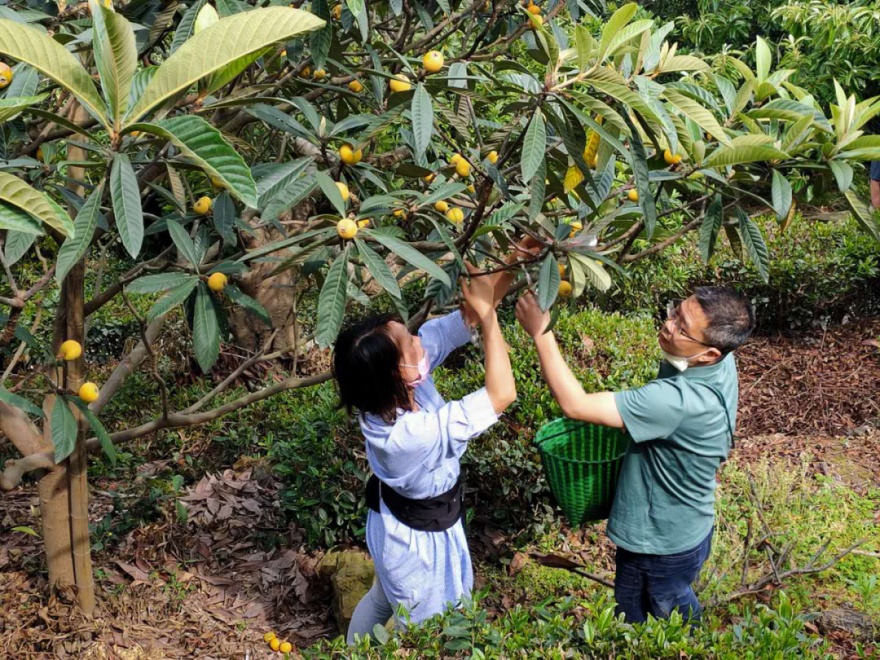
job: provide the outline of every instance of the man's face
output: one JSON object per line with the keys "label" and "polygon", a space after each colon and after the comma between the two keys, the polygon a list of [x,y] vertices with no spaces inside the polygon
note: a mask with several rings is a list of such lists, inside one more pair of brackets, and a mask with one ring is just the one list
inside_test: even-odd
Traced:
{"label": "man's face", "polygon": [[701,364],[708,364],[717,360],[722,355],[716,348],[709,346],[704,333],[708,325],[708,319],[695,297],[691,296],[680,303],[662,325],[658,337],[661,348],[669,354],[680,357],[691,357],[703,353],[691,364],[695,366]]}

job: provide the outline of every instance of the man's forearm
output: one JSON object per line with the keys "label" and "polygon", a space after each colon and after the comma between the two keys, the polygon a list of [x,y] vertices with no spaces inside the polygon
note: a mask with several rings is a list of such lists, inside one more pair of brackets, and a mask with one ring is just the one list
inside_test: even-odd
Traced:
{"label": "man's forearm", "polygon": [[565,416],[569,418],[616,428],[623,428],[624,424],[617,408],[613,393],[606,392],[587,394],[564,359],[552,332],[547,332],[535,338],[535,341],[543,376],[555,399],[559,404]]}

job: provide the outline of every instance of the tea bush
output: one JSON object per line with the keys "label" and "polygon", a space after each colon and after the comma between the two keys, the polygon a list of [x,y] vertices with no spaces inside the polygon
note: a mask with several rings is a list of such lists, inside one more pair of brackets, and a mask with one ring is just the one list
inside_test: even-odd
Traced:
{"label": "tea bush", "polygon": [[490,617],[478,598],[463,609],[438,617],[423,627],[388,633],[383,628],[374,631],[381,646],[367,637],[354,648],[347,648],[342,638],[320,643],[302,651],[303,657],[319,660],[344,657],[353,659],[470,657],[474,659],[531,658],[544,660],[576,657],[645,659],[716,658],[735,660],[746,658],[832,658],[828,643],[808,628],[809,615],[796,611],[786,594],[780,591],[772,605],[745,606],[738,623],[729,629],[721,629],[713,625],[701,626],[692,631],[676,612],[668,621],[650,621],[644,624],[630,625],[615,617],[609,592],[602,592],[587,600],[571,598],[525,607],[519,604],[495,617]]}

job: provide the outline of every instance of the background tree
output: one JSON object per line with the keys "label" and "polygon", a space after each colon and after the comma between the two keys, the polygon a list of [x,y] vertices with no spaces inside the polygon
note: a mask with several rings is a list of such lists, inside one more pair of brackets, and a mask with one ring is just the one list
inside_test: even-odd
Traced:
{"label": "background tree", "polygon": [[[0,388],[0,430],[23,456],[6,464],[0,487],[13,489],[27,472],[40,470],[41,510],[51,584],[75,584],[84,611],[95,606],[88,553],[86,451],[100,447],[113,460],[114,446],[158,431],[202,424],[278,393],[329,380],[321,350],[332,345],[345,317],[367,307],[397,310],[414,327],[433,310],[451,306],[464,258],[481,263],[489,273],[508,268],[499,256],[523,233],[543,245],[540,255],[516,269],[517,287],[534,286],[545,309],[590,287],[605,291],[632,264],[696,232],[704,258],[710,258],[720,233],[767,278],[768,251],[754,216],[771,208],[784,228],[793,218],[792,179],[827,180],[836,184],[867,232],[880,240],[877,221],[852,188],[854,161],[880,158],[880,139],[862,134],[865,123],[880,112],[880,100],[857,101],[839,86],[829,114],[808,91],[789,82],[791,71],[773,71],[771,49],[759,38],[753,68],[729,55],[717,70],[704,58],[681,54],[667,39],[672,26],[636,18],[636,5],[625,5],[593,30],[578,9],[508,2],[420,3],[347,1],[333,7],[316,0],[306,10],[222,0],[189,4],[136,1],[117,9],[94,1],[59,12],[22,11],[0,21],[0,54],[15,63],[0,106],[5,160],[0,173],[0,255],[5,276],[0,302],[8,312],[0,348],[10,346]],[[158,345],[168,313],[183,305],[196,366],[219,380],[202,398],[177,411],[158,363]],[[139,320],[139,339],[102,385],[81,389],[93,351],[86,331],[90,315],[121,300]],[[130,374],[147,369],[163,406],[161,416],[108,434],[98,416]],[[231,401],[221,396],[250,366],[277,362],[280,376]],[[233,341],[249,353],[237,363],[217,368],[222,343]],[[29,370],[17,368],[28,350],[40,355]],[[105,287],[102,273],[112,265],[119,276]],[[52,327],[50,347],[34,338]]]}

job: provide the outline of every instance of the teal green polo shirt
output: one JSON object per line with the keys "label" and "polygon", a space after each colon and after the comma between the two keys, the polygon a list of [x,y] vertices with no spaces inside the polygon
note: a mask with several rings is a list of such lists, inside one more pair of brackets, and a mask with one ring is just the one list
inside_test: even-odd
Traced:
{"label": "teal green polo shirt", "polygon": [[[704,367],[693,367],[681,373],[664,361],[661,365],[658,379],[642,387],[615,393],[615,402],[627,430],[634,440],[625,455],[616,492],[607,527],[608,536],[616,545],[632,552],[661,555],[673,554],[694,548],[708,535],[714,523],[714,506],[717,468],[728,457],[732,440],[730,429],[735,427],[738,396],[738,378],[733,354],[729,354],[718,363]],[[716,393],[706,383],[715,387]]]}

